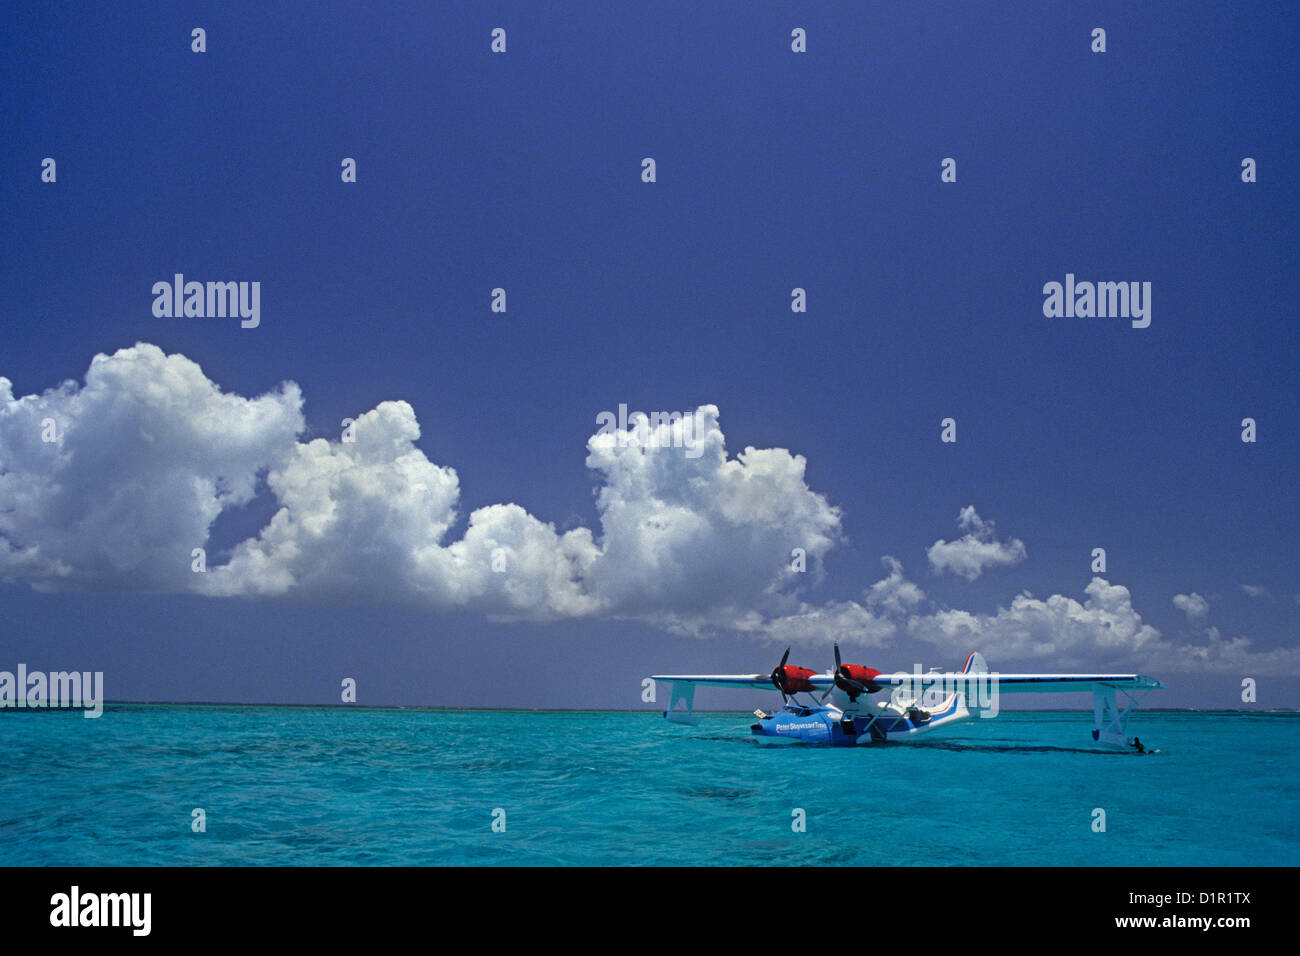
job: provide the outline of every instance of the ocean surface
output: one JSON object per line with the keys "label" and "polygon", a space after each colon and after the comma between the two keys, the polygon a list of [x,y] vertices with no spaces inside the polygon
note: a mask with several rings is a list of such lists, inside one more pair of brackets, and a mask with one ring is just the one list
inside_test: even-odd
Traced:
{"label": "ocean surface", "polygon": [[[747,714],[706,714],[698,728],[676,727],[654,713],[532,712],[117,704],[93,721],[75,712],[0,711],[0,865],[1105,865],[1300,865],[1300,715],[1142,712],[1129,725],[1156,754],[1145,756],[1090,750],[1091,712],[1005,713],[994,720],[976,719],[917,741],[856,748],[762,747],[749,739]],[[206,813],[206,833],[192,832],[193,809]],[[1105,811],[1105,833],[1092,829],[1097,808]],[[796,810],[803,810],[806,832],[795,832]]]}

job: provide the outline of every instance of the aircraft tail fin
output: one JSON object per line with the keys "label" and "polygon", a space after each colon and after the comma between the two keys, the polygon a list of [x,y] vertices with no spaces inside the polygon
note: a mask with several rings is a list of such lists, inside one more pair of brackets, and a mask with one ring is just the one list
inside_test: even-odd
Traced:
{"label": "aircraft tail fin", "polygon": [[982,655],[976,651],[972,651],[968,656],[962,669],[961,673],[966,674],[982,674],[989,673],[987,665]]}

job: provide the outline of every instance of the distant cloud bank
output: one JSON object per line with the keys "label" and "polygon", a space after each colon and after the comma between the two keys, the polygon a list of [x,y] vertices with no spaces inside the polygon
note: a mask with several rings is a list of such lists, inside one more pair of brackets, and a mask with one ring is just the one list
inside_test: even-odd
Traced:
{"label": "distant cloud bank", "polygon": [[[1268,667],[1275,673],[1300,673],[1300,653],[1290,650],[1256,652],[1245,638],[1223,641],[1215,630],[1196,645],[1174,645],[1141,619],[1126,588],[1093,577],[1082,602],[1056,593],[1043,601],[1025,592],[991,615],[933,607],[896,558],[884,557],[885,575],[853,601],[810,603],[804,593],[820,579],[824,559],[843,539],[840,510],[807,486],[804,458],[779,447],[728,454],[716,406],[706,405],[680,420],[631,431],[603,429],[588,439],[586,464],[597,476],[598,528],[561,531],[511,502],[473,509],[460,538],[448,540],[459,514],[460,486],[455,469],[430,462],[417,446],[421,428],[409,403],[390,400],[359,416],[337,440],[299,440],[306,430],[301,391],[292,381],[253,399],[225,393],[190,359],[144,343],[93,359],[83,384],[72,382],[15,400],[10,380],[0,377],[0,576],[45,591],[134,591],[402,604],[528,620],[635,618],[684,634],[742,633],[790,643],[839,641],[877,648],[903,641],[926,643],[945,662],[978,647],[992,660],[1038,661],[1057,667],[1142,665],[1161,670]],[[926,552],[932,570],[974,580],[986,570],[1026,560],[1023,541],[998,541],[993,527],[969,505],[957,516],[962,538],[936,541]],[[269,493],[278,507],[266,526],[218,560],[206,551],[217,516]],[[1204,599],[1192,593],[1173,600],[1191,618],[1204,618]],[[689,421],[692,435],[672,434]]]}

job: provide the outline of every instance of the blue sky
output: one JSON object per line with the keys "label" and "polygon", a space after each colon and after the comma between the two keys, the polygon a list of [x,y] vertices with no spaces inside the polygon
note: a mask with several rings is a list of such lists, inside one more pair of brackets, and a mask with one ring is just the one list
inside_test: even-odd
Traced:
{"label": "blue sky", "polygon": [[[318,4],[309,12],[245,4],[68,12],[11,4],[0,40],[4,210],[1,369],[16,399],[77,381],[48,407],[70,415],[62,463],[19,450],[33,419],[12,409],[0,439],[0,511],[12,516],[52,489],[81,489],[0,525],[0,538],[72,569],[50,592],[29,560],[2,564],[0,666],[102,669],[110,698],[335,702],[340,677],[357,677],[362,704],[640,707],[640,676],[662,671],[767,671],[791,638],[804,664],[826,667],[835,635],[853,658],[881,669],[952,665],[978,646],[995,670],[1140,666],[1169,683],[1164,706],[1235,706],[1243,676],[1258,679],[1260,706],[1300,705],[1296,367],[1297,246],[1295,9],[1289,5],[1017,3],[995,12],[970,5],[719,4],[529,5]],[[373,430],[457,477],[441,546],[464,540],[475,509],[513,503],[554,536],[512,513],[488,515],[543,562],[593,561],[558,613],[547,575],[503,575],[528,592],[510,603],[495,578],[465,599],[438,556],[410,583],[426,506],[410,472],[366,445],[370,480],[341,524],[285,567],[282,594],[232,570],[224,597],[158,568],[173,553],[187,564],[196,512],[165,493],[161,473],[214,478],[241,463],[257,478],[254,496],[221,503],[204,545],[220,567],[283,507],[266,474],[301,442],[339,439],[340,421],[400,400],[411,412],[375,417]],[[599,414],[623,404],[650,412],[714,407],[728,462],[747,448],[789,450],[757,502],[683,466],[628,477],[619,454],[593,469],[588,446]],[[260,281],[262,322],[153,316],[151,286],[180,272],[192,279]],[[1069,273],[1093,281],[1150,281],[1153,321],[1044,317],[1042,286]],[[185,434],[212,459],[138,453],[140,433],[189,428],[214,394],[242,397],[259,423],[229,463],[210,429]],[[970,553],[1023,543],[1024,556],[963,576],[929,561],[930,546],[971,536]],[[150,342],[99,402],[75,403],[92,359]],[[808,575],[781,576],[791,541],[836,524]],[[924,597],[888,608],[863,593],[890,574],[885,555]],[[363,528],[377,556],[340,568],[324,559],[353,547]],[[102,555],[125,546],[145,563],[105,573]],[[645,528],[695,529],[662,551]],[[491,28],[507,29],[507,53],[489,53]],[[958,442],[940,443],[940,419],[957,419]],[[291,380],[304,403],[266,399]],[[792,28],[808,30],[808,53],[790,52]],[[357,183],[340,182],[341,158],[357,159]],[[617,513],[631,516],[623,538],[601,523]],[[207,53],[190,52],[192,27],[207,29]],[[942,158],[957,159],[957,182],[940,183]],[[1242,157],[1257,160],[1258,183],[1241,182]],[[808,312],[791,313],[792,288],[806,289]],[[494,287],[507,289],[507,313],[489,310]],[[1242,418],[1257,420],[1258,442],[1241,442]],[[45,156],[57,159],[57,183],[40,182]],[[1107,52],[1089,50],[1096,26],[1107,29]],[[1091,572],[1094,547],[1107,549],[1107,572]],[[656,160],[657,182],[641,182],[642,158]]]}

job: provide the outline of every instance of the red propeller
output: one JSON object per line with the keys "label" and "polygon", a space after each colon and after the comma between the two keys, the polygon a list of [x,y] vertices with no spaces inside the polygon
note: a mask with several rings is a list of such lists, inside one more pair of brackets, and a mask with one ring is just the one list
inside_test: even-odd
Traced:
{"label": "red propeller", "polygon": [[882,673],[876,669],[857,665],[842,665],[838,642],[834,646],[835,669],[833,673],[834,685],[823,694],[822,701],[829,695],[831,690],[837,687],[847,694],[851,702],[855,702],[861,693],[877,693],[881,688],[873,679]]}
{"label": "red propeller", "polygon": [[781,693],[784,701],[788,694],[799,692],[813,692],[816,688],[809,682],[808,678],[815,676],[815,672],[809,669],[787,664],[790,651],[789,646],[775,669],[771,672],[770,677],[773,684]]}

